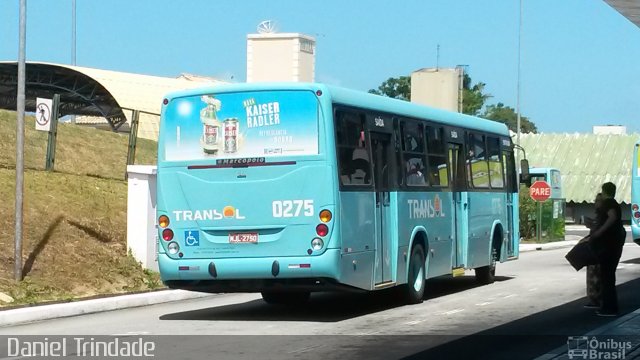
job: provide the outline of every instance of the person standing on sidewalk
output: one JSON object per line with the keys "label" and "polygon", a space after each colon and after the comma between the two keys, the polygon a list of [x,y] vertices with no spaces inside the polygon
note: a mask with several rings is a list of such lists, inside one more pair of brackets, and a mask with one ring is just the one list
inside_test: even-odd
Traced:
{"label": "person standing on sidewalk", "polygon": [[621,210],[619,205],[614,198],[616,190],[615,184],[608,182],[602,185],[602,194],[604,199],[602,202],[601,209],[596,220],[599,226],[591,235],[590,240],[590,244],[599,261],[601,273],[601,289],[602,293],[601,298],[601,309],[595,313],[600,316],[617,316],[618,310],[618,305],[616,287],[616,278],[615,274],[618,263],[621,256],[624,243],[624,230],[621,219]]}
{"label": "person standing on sidewalk", "polygon": [[[586,273],[586,291],[589,302],[584,306],[585,308],[598,309],[601,305],[602,289],[600,267],[599,263],[592,265],[588,265]],[[602,193],[597,193],[594,203],[595,211],[595,218],[585,217],[585,226],[590,229],[589,235],[580,241],[588,241],[592,234],[597,230],[600,225],[597,220],[600,216],[603,199]]]}

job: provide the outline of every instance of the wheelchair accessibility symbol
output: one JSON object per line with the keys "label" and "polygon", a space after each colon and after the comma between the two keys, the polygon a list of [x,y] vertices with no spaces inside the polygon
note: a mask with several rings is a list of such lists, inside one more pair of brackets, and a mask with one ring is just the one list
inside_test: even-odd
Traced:
{"label": "wheelchair accessibility symbol", "polygon": [[199,232],[197,231],[185,231],[185,245],[188,246],[199,246]]}

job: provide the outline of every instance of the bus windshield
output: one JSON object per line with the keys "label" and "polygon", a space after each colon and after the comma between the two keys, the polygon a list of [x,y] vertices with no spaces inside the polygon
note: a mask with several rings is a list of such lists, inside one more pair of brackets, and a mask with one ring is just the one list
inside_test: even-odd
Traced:
{"label": "bus windshield", "polygon": [[311,91],[280,91],[256,92],[243,92],[199,95],[174,99],[171,103],[166,106],[160,133],[162,137],[160,142],[164,147],[159,154],[163,161],[181,161],[271,157],[318,154],[318,100]]}

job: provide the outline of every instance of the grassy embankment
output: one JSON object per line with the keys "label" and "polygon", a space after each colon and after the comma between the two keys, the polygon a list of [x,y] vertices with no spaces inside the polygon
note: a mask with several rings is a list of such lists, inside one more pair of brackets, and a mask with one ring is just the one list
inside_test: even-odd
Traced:
{"label": "grassy embankment", "polygon": [[[161,286],[158,275],[142,269],[126,251],[127,207],[127,184],[124,178],[128,139],[127,135],[66,124],[59,124],[54,173],[44,171],[48,133],[34,130],[34,118],[27,117],[25,125],[25,151],[23,246],[23,282],[14,282],[15,196],[15,166],[16,112],[0,111],[0,198],[4,199],[0,204],[0,250],[0,291],[16,300],[10,304],[0,302],[0,306],[67,300],[98,295],[148,290]],[[140,139],[137,145],[136,164],[155,164],[156,142]]]}

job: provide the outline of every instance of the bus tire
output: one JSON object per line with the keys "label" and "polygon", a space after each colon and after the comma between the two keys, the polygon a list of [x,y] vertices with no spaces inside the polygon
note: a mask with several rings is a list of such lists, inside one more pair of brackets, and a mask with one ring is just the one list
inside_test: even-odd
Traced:
{"label": "bus tire", "polygon": [[423,246],[421,244],[417,244],[412,249],[409,261],[409,267],[408,271],[407,284],[404,285],[404,296],[407,303],[414,304],[422,303],[425,290],[426,267],[425,264],[425,254]]}
{"label": "bus tire", "polygon": [[261,292],[262,297],[265,302],[272,305],[298,305],[305,304],[309,300],[310,294],[309,292]]}
{"label": "bus tire", "polygon": [[485,285],[493,283],[495,280],[495,273],[498,253],[496,248],[492,246],[492,252],[491,256],[490,265],[481,267],[475,269],[475,274],[476,280],[480,283]]}

